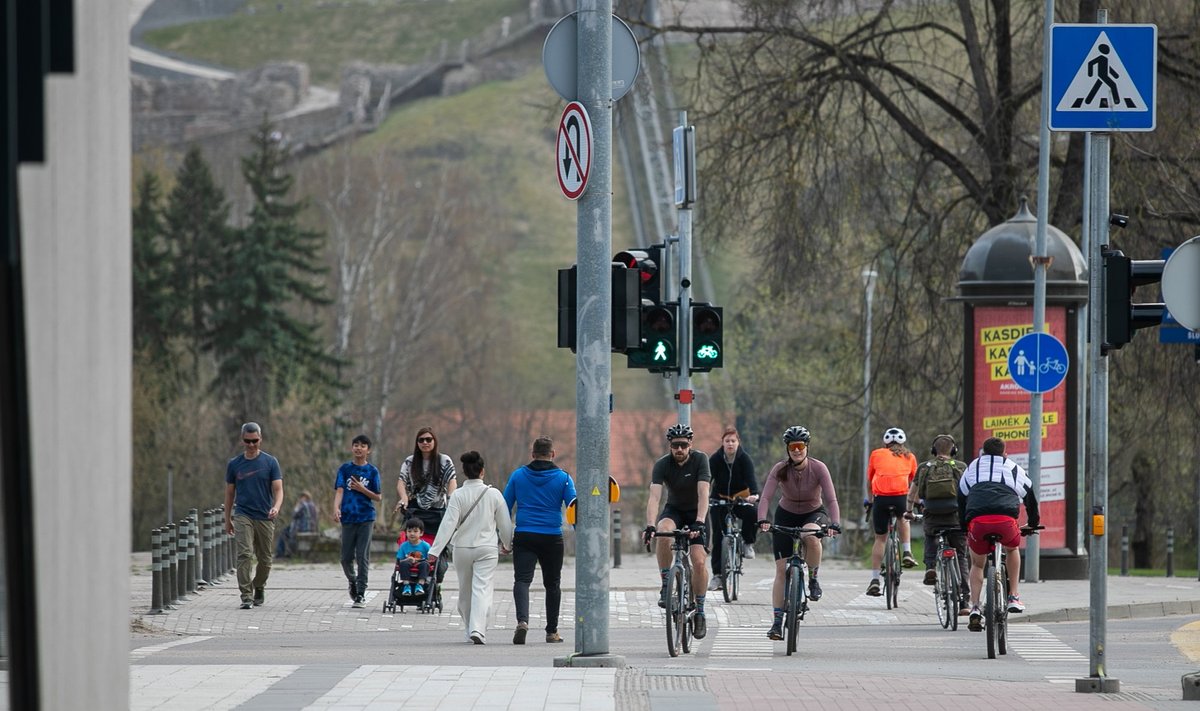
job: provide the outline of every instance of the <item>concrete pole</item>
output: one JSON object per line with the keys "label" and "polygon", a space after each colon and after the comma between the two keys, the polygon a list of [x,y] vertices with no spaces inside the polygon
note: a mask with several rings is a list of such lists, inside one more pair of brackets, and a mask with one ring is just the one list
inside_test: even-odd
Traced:
{"label": "concrete pole", "polygon": [[[1033,261],[1034,280],[1033,329],[1036,334],[1045,331],[1046,282],[1049,259],[1046,255],[1046,236],[1048,219],[1050,146],[1049,117],[1050,92],[1049,79],[1051,33],[1054,17],[1054,0],[1045,0],[1043,36],[1043,68],[1042,77],[1037,210],[1037,221]],[[1035,494],[1040,499],[1042,436],[1043,393],[1031,393],[1030,403],[1028,471]],[[1024,582],[1038,582],[1040,575],[1040,546],[1038,536],[1028,536],[1026,540],[1026,550],[1023,559],[1025,570]]]}
{"label": "concrete pole", "polygon": [[577,357],[576,361],[577,421],[576,429],[578,482],[575,655],[607,655],[609,651],[609,522],[608,481],[610,465],[611,364],[611,326],[612,102],[611,56],[612,36],[612,0],[579,0],[577,18],[578,47],[577,72],[578,100],[587,111],[593,127],[592,167],[585,190],[577,202]]}

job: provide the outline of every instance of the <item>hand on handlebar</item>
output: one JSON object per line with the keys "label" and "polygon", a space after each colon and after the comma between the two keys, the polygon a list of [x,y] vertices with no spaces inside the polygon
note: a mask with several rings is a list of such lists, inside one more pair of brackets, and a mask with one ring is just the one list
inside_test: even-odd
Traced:
{"label": "hand on handlebar", "polygon": [[761,531],[765,532],[769,532],[771,527],[771,521],[763,519],[757,522],[759,527]]}
{"label": "hand on handlebar", "polygon": [[706,529],[706,525],[704,521],[695,520],[687,527],[690,533],[689,537],[694,539],[702,535]]}
{"label": "hand on handlebar", "polygon": [[649,549],[653,538],[656,531],[656,527],[652,525],[648,525],[644,530],[642,534],[642,540],[647,549]]}

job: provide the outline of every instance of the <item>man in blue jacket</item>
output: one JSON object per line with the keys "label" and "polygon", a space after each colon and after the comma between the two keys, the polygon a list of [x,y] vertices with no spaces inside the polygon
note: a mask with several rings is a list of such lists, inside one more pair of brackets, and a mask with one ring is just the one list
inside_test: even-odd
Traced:
{"label": "man in blue jacket", "polygon": [[534,440],[532,447],[532,462],[513,471],[504,490],[504,497],[510,512],[516,506],[513,542],[514,576],[513,593],[518,622],[513,640],[513,644],[524,644],[528,632],[529,610],[529,589],[533,579],[535,564],[541,567],[543,584],[546,591],[546,642],[557,643],[564,641],[557,632],[561,598],[560,584],[564,553],[562,509],[576,497],[575,486],[569,474],[554,464],[555,451],[550,436],[541,436]]}

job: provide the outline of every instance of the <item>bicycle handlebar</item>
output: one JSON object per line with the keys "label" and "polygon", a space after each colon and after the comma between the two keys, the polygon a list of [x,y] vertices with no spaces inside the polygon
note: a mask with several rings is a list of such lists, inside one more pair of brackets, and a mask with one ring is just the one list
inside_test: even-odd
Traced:
{"label": "bicycle handlebar", "polygon": [[811,529],[800,527],[790,527],[771,524],[768,532],[775,533],[776,532],[787,535],[793,538],[800,538],[806,535],[821,538],[828,536],[829,526],[822,526],[818,529]]}
{"label": "bicycle handlebar", "polygon": [[738,498],[726,500],[716,499],[709,499],[709,507],[714,508],[726,506],[743,507],[752,507],[757,508],[757,503],[748,502],[743,498]]}

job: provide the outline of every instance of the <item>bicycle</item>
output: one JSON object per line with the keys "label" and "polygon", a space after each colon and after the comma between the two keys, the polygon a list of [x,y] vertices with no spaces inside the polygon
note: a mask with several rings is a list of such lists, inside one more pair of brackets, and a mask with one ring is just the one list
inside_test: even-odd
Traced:
{"label": "bicycle", "polygon": [[888,530],[884,550],[882,564],[882,582],[885,590],[886,604],[888,610],[898,607],[898,590],[902,573],[901,556],[901,548],[899,540],[897,521],[901,513],[895,506],[888,506]]}
{"label": "bicycle", "polygon": [[[749,503],[739,497],[729,500],[710,500],[710,510],[724,508],[724,534],[720,542],[722,558],[722,590],[725,602],[730,603],[738,599],[740,580],[745,552],[745,543],[742,537],[742,519],[734,514],[737,507],[757,508],[755,504]],[[714,520],[710,515],[709,520]]]}
{"label": "bicycle", "polygon": [[961,569],[957,549],[950,543],[949,535],[961,530],[957,528],[943,528],[932,531],[936,541],[937,551],[935,561],[936,580],[934,588],[934,599],[939,621],[943,629],[957,631],[959,610],[963,609]]}
{"label": "bicycle", "polygon": [[790,536],[792,540],[792,553],[785,566],[784,590],[784,601],[786,654],[790,656],[795,652],[797,644],[798,626],[808,609],[808,569],[802,550],[802,540],[804,536],[826,537],[829,527],[823,526],[817,529],[811,529],[800,527],[785,527],[772,524],[768,530],[773,534],[777,533]]}
{"label": "bicycle", "polygon": [[692,542],[691,532],[687,530],[675,530],[668,532],[654,532],[654,537],[666,537],[672,539],[673,562],[667,574],[666,603],[666,611],[665,615],[667,646],[670,657],[676,657],[681,653],[689,653],[693,620],[696,609],[694,592],[691,587],[692,565],[690,558],[689,549]]}
{"label": "bicycle", "polygon": [[[985,538],[991,546],[985,561],[983,582],[985,589],[985,595],[983,615],[985,624],[988,658],[993,660],[998,654],[1006,656],[1007,650],[1006,637],[1008,612],[1007,597],[1009,574],[1005,562],[1006,558],[999,534],[988,534]],[[1035,534],[1044,527],[1022,527],[1020,531],[1021,537]]]}

